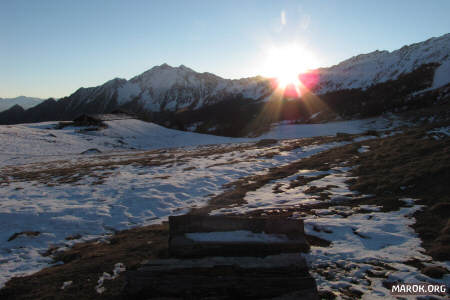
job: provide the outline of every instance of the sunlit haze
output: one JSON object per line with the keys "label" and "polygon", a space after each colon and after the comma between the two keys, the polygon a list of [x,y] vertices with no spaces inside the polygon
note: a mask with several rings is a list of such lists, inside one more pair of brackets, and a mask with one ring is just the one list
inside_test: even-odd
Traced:
{"label": "sunlit haze", "polygon": [[263,71],[261,75],[269,77],[273,76],[278,80],[281,87],[284,87],[289,84],[299,85],[299,74],[303,73],[310,69],[318,67],[318,63],[312,52],[297,44],[287,44],[285,45],[273,46],[268,48]]}

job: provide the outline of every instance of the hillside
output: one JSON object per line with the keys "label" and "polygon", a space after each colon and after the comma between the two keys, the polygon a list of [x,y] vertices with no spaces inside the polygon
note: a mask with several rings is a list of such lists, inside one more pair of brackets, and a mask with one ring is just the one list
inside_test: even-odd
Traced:
{"label": "hillside", "polygon": [[256,142],[262,139],[286,139],[312,137],[324,135],[333,135],[339,132],[344,133],[360,133],[365,131],[383,128],[387,129],[403,123],[400,119],[390,116],[361,120],[335,122],[324,124],[295,125],[277,124],[268,132],[259,138],[231,138],[170,129],[156,124],[133,119],[106,121],[105,128],[99,128],[87,126],[67,126],[60,129],[57,122],[48,122],[0,126],[0,166],[12,165],[57,160],[68,156],[82,158],[87,157],[82,153],[91,154],[106,155],[117,152],[144,151],[168,148],[247,142]]}

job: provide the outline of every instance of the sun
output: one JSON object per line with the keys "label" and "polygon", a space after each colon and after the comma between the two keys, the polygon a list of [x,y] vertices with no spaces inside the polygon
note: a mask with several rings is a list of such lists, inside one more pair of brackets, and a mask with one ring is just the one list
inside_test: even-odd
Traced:
{"label": "sun", "polygon": [[271,77],[275,77],[279,88],[285,88],[289,85],[299,86],[302,84],[299,79],[299,75],[304,73],[317,66],[315,57],[310,51],[298,44],[288,44],[286,45],[275,46],[268,48],[266,55],[266,59],[264,68],[267,75]]}

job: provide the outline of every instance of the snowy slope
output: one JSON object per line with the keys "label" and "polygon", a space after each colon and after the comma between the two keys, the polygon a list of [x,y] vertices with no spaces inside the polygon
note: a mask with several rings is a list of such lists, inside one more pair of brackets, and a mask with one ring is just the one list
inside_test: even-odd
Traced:
{"label": "snowy slope", "polygon": [[269,87],[263,79],[258,77],[236,80],[230,80],[222,78],[210,73],[198,73],[183,65],[174,68],[166,64],[155,67],[132,79],[119,90],[119,95],[125,95],[118,98],[119,104],[130,100],[128,91],[132,90],[137,91],[139,86],[143,96],[140,100],[145,107],[149,107],[154,111],[166,110],[173,111],[193,106],[197,108],[207,104],[211,104],[219,102],[227,97],[233,96],[241,94],[248,98],[257,100],[266,95],[269,91]]}
{"label": "snowy slope", "polygon": [[43,101],[43,99],[30,97],[20,96],[19,97],[13,98],[0,98],[0,112],[8,109],[15,105],[18,105],[25,109],[31,108],[31,107],[35,106]]}
{"label": "snowy slope", "polygon": [[[172,67],[166,64],[162,64],[128,80],[116,78],[98,87],[80,89],[70,97],[75,99],[71,109],[97,99],[102,99],[104,108],[115,101],[121,106],[136,99],[144,110],[156,112],[165,111],[176,111],[187,108],[197,109],[203,106],[217,103],[238,96],[256,100],[267,100],[273,89],[270,78],[255,77],[236,80],[225,79],[210,73],[199,73],[183,65]],[[438,88],[450,82],[450,33],[442,36],[407,46],[391,52],[387,51],[375,51],[371,53],[358,55],[331,67],[318,69],[318,83],[314,90],[318,94],[350,88],[364,88],[390,80],[395,80],[402,74],[410,73],[422,65],[430,63],[438,63],[432,88]]]}
{"label": "snowy slope", "polygon": [[100,86],[95,87],[83,88],[78,89],[76,92],[69,96],[71,100],[65,110],[75,110],[79,108],[96,100],[101,100],[102,106],[106,108],[110,104],[115,101],[118,89],[128,82],[124,79],[116,78],[111,80]]}
{"label": "snowy slope", "polygon": [[440,63],[441,65],[436,71],[433,87],[437,88],[450,82],[450,74],[449,70],[450,60],[450,33],[440,37],[432,38],[420,43],[416,43],[391,52],[387,51],[376,51],[366,54],[362,54],[351,58],[329,68],[325,68],[319,69],[319,83],[316,92],[319,94],[342,89],[355,88],[366,88],[372,85],[390,80],[396,79],[399,75],[409,73],[423,64],[434,63]]}
{"label": "snowy slope", "polygon": [[263,79],[258,77],[236,80],[224,79],[213,74],[209,73],[198,73],[182,65],[177,68],[173,68],[165,64],[155,67],[144,73],[131,79],[130,82],[139,85],[146,94],[142,101],[147,106],[149,101],[156,111],[163,110],[177,110],[185,108],[193,105],[196,109],[206,104],[211,104],[219,102],[230,96],[241,94],[245,97],[257,100],[260,99],[270,92],[270,87]]}
{"label": "snowy slope", "polygon": [[[72,109],[84,103],[88,103],[96,99],[102,99],[104,108],[115,101],[120,105],[136,100],[144,110],[156,112],[165,111],[176,111],[187,108],[197,109],[203,106],[217,103],[238,96],[256,100],[267,100],[273,89],[269,78],[255,77],[236,80],[225,79],[210,73],[199,73],[183,65],[172,67],[166,64],[162,64],[128,80],[115,78],[101,86],[79,90],[71,96],[75,99]],[[315,91],[318,94],[349,88],[366,88],[372,85],[395,79],[400,75],[411,72],[422,65],[430,63],[439,63],[432,88],[438,88],[450,82],[450,33],[430,40],[406,46],[392,52],[386,51],[377,51],[367,54],[362,54],[351,58],[331,67],[318,69],[319,81]]]}
{"label": "snowy slope", "polygon": [[166,64],[161,64],[129,80],[117,78],[107,82],[102,86],[87,88],[81,88],[71,95],[72,100],[69,109],[76,109],[81,106],[100,100],[104,108],[113,103],[120,105],[136,100],[144,110],[156,112],[163,111],[175,111],[186,108],[198,108],[204,105],[217,103],[223,100],[241,95],[249,99],[260,100],[267,96],[271,90],[267,80],[259,77],[231,80],[222,78],[210,73],[199,73],[182,65],[178,67],[172,67]]}
{"label": "snowy slope", "polygon": [[118,120],[106,122],[108,126],[105,130],[80,132],[88,127],[66,127],[62,129],[55,129],[56,122],[49,122],[0,126],[0,165],[7,165],[33,161],[39,161],[51,159],[58,159],[63,156],[72,155],[78,155],[89,149],[97,149],[103,153],[107,152],[139,149],[143,150],[212,144],[219,144],[245,141],[245,139],[237,139],[173,130],[155,124],[133,119],[127,120]]}
{"label": "snowy slope", "polygon": [[134,119],[107,121],[108,128],[98,131],[79,131],[87,128],[75,127],[66,127],[62,129],[55,129],[56,122],[46,122],[30,124],[6,125],[0,125],[0,166],[11,165],[40,161],[56,160],[69,155],[78,156],[83,152],[90,149],[97,149],[103,153],[107,153],[119,151],[144,150],[217,144],[248,142],[253,142],[263,139],[287,139],[330,135],[334,135],[339,132],[350,133],[360,133],[370,129],[386,129],[395,127],[399,125],[399,121],[392,115],[378,118],[317,124],[276,125],[267,133],[257,138],[234,138],[217,136],[169,129],[155,124]]}

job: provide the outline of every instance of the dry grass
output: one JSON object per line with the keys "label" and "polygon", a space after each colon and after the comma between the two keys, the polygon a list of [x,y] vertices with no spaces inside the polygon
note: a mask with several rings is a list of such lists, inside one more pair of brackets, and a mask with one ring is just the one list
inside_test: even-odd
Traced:
{"label": "dry grass", "polygon": [[[111,240],[109,244],[92,242],[77,244],[72,249],[55,255],[55,260],[64,262],[64,264],[45,269],[30,276],[13,279],[7,283],[6,287],[0,290],[0,299],[31,299],[35,300],[52,299],[123,299],[120,292],[125,283],[123,275],[114,281],[105,281],[106,292],[102,295],[96,294],[95,287],[100,276],[105,272],[111,273],[116,263],[123,262],[128,270],[137,268],[143,260],[158,257],[167,257],[167,247],[168,225],[155,225],[118,232]],[[68,289],[60,290],[65,281],[74,281]]]}
{"label": "dry grass", "polygon": [[[383,211],[396,210],[405,203],[399,199],[403,197],[409,197],[419,199],[418,204],[423,204],[424,208],[415,214],[416,222],[413,227],[419,235],[428,254],[438,260],[450,260],[450,248],[449,244],[450,236],[450,184],[450,139],[435,140],[429,137],[426,132],[431,128],[427,126],[408,130],[404,133],[381,139],[369,140],[332,149],[287,165],[270,169],[267,174],[245,177],[226,185],[227,190],[211,199],[208,206],[193,210],[191,213],[200,214],[208,213],[213,210],[232,205],[245,203],[245,195],[249,192],[254,191],[269,183],[292,175],[301,170],[309,170],[313,169],[326,171],[335,166],[359,166],[352,171],[352,176],[358,177],[348,181],[350,189],[366,194],[371,194],[376,196],[362,199],[358,199],[358,204],[371,204],[383,206]],[[310,188],[304,192],[319,195],[323,201],[328,198],[327,190],[332,186],[325,188]],[[370,147],[370,151],[363,153],[357,151],[362,144]],[[293,185],[308,183],[304,179],[299,178]],[[296,211],[299,209],[291,209],[287,211]]]}
{"label": "dry grass", "polygon": [[404,134],[379,141],[368,141],[364,144],[370,145],[370,151],[363,154],[354,162],[360,166],[354,171],[354,175],[359,177],[351,184],[351,189],[370,194],[374,194],[379,197],[370,200],[374,204],[382,205],[385,210],[397,209],[403,203],[397,199],[403,197],[409,197],[419,199],[418,204],[424,205],[423,209],[415,213],[416,222],[413,227],[423,241],[423,246],[434,259],[443,260],[450,260],[450,247],[448,243],[448,232],[442,229],[448,225],[450,213],[450,161],[450,139],[435,140],[428,137],[426,133],[427,128],[408,131]]}
{"label": "dry grass", "polygon": [[[239,144],[227,146],[220,145],[206,146],[186,151],[175,149],[146,151],[137,153],[127,154],[104,155],[96,156],[95,159],[77,161],[77,163],[73,163],[61,160],[48,163],[26,165],[24,166],[14,166],[3,169],[0,175],[0,186],[7,186],[12,181],[35,181],[52,186],[62,184],[76,184],[84,178],[89,177],[95,178],[92,184],[102,184],[105,178],[109,177],[110,173],[103,171],[108,170],[112,171],[121,166],[128,165],[147,167],[166,165],[170,167],[174,164],[183,165],[193,158],[217,156],[218,159],[222,154],[236,152],[242,152],[246,150],[259,149],[259,145],[263,143],[265,147],[275,144],[272,140],[263,140],[255,143]],[[256,156],[248,157],[246,161],[251,161],[254,159],[261,159],[270,158],[282,151],[290,151],[297,148],[315,144],[320,144],[348,140],[349,136],[330,136],[287,141],[284,146],[278,146],[279,150],[261,154]],[[235,159],[225,163],[214,164],[209,167],[238,163],[244,161]],[[186,167],[185,171],[192,170],[193,167]],[[353,135],[354,138],[360,135]]]}
{"label": "dry grass", "polygon": [[196,214],[205,214],[217,209],[235,204],[239,205],[245,203],[244,197],[248,192],[256,190],[272,181],[284,178],[292,175],[296,173],[300,170],[310,170],[314,169],[318,170],[325,171],[343,162],[356,155],[359,146],[351,144],[343,147],[336,148],[299,160],[287,165],[270,169],[268,173],[260,175],[254,175],[242,178],[234,182],[229,183],[224,186],[227,190],[211,199],[207,206],[192,210],[191,213]]}
{"label": "dry grass", "polygon": [[[204,213],[233,204],[243,204],[246,193],[257,189],[275,180],[290,176],[301,170],[328,170],[335,166],[359,166],[352,171],[357,178],[348,182],[351,189],[376,196],[366,198],[355,198],[342,201],[340,205],[374,204],[383,206],[383,211],[395,210],[405,204],[397,199],[404,197],[410,197],[420,199],[418,203],[424,205],[424,209],[415,214],[417,222],[413,227],[422,239],[425,250],[436,259],[448,259],[450,249],[449,192],[450,142],[448,138],[437,141],[426,136],[427,128],[409,130],[403,134],[385,138],[355,143],[340,147],[282,166],[270,169],[266,174],[245,177],[226,185],[223,193],[211,198],[208,206],[192,211],[192,213]],[[122,277],[113,281],[106,281],[107,291],[100,297],[95,292],[94,288],[99,277],[104,271],[111,272],[115,263],[120,262],[124,263],[128,269],[136,268],[142,260],[155,257],[167,257],[167,225],[136,228],[116,233],[110,240],[110,244],[102,243],[85,243],[76,245],[71,249],[62,253],[54,253],[55,259],[64,261],[65,264],[45,269],[31,276],[11,279],[0,292],[1,299],[122,299],[121,292],[124,282]],[[293,211],[311,215],[313,209],[329,207],[336,204],[325,201],[314,205],[294,207],[288,209],[267,211],[262,210],[250,212],[249,216],[264,214],[269,216],[274,215],[292,216]],[[414,262],[425,274],[439,276],[449,271],[425,266],[419,262]],[[320,178],[305,178],[300,176],[291,182],[291,189]],[[302,141],[290,141],[283,151],[317,142],[312,140],[308,142]],[[307,236],[311,244],[326,247],[330,243],[312,236]],[[74,281],[72,286],[64,291],[60,289],[64,281]],[[362,144],[370,147],[370,151],[363,153],[357,151]],[[211,148],[208,155],[219,155],[221,151],[216,152]],[[331,138],[320,138],[321,142],[336,141]],[[348,139],[346,135],[334,139]],[[378,268],[389,269],[387,264]]]}

